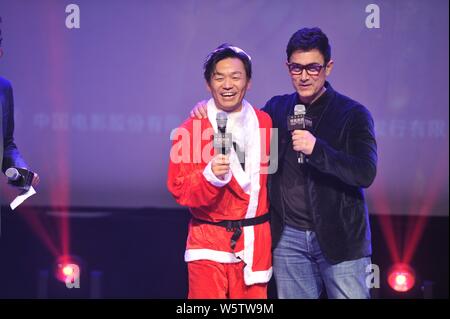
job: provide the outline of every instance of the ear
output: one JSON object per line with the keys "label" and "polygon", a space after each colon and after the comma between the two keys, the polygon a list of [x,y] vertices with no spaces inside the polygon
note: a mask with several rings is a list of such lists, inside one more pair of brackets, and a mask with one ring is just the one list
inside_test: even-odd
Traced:
{"label": "ear", "polygon": [[248,80],[247,85],[247,90],[251,89],[252,85],[252,81],[250,80]]}
{"label": "ear", "polygon": [[211,86],[210,88],[209,82],[206,82],[206,88],[211,94]]}
{"label": "ear", "polygon": [[326,76],[329,76],[332,70],[334,65],[334,61],[332,60],[330,60],[327,65],[326,68],[325,73],[326,71]]}
{"label": "ear", "polygon": [[286,61],[285,64],[289,75],[291,75],[291,74],[289,70],[289,61]]}

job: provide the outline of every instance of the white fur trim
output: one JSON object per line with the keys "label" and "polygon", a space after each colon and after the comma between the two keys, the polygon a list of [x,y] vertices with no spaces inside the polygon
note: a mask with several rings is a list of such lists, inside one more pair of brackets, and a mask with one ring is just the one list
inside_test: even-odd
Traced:
{"label": "white fur trim", "polygon": [[224,180],[219,179],[212,171],[212,161],[210,161],[203,171],[203,175],[208,182],[217,187],[222,187],[229,183],[231,181],[232,175],[231,171],[226,174]]}
{"label": "white fur trim", "polygon": [[246,101],[244,99],[243,104],[247,113],[245,118],[247,134],[249,140],[248,143],[248,149],[246,152],[246,165],[248,162],[248,168],[246,167],[250,172],[251,192],[249,206],[246,214],[246,218],[251,218],[255,217],[259,199],[260,181],[261,144],[261,142],[259,122],[255,111],[251,105]]}
{"label": "white fur trim", "polygon": [[187,249],[185,252],[185,262],[193,261],[198,260],[210,260],[215,261],[221,263],[235,263],[242,262],[242,260],[236,257],[235,253],[226,252],[213,250],[209,249]]}
{"label": "white fur trim", "polygon": [[246,265],[244,268],[244,278],[246,285],[251,285],[259,283],[265,283],[269,282],[273,273],[273,271],[272,267],[269,269],[265,271],[252,271],[250,265]]}
{"label": "white fur trim", "polygon": [[243,170],[236,152],[235,151],[233,147],[230,152],[230,158],[229,156],[230,164],[230,169],[234,177],[245,193],[250,194],[251,187],[251,182],[249,178],[245,172]]}

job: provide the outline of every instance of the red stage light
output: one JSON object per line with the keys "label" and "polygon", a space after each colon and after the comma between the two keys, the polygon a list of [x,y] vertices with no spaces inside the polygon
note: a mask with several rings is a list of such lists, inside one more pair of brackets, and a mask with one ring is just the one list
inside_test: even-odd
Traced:
{"label": "red stage light", "polygon": [[73,256],[69,256],[61,256],[57,259],[56,263],[55,272],[55,277],[59,280],[66,283],[71,282],[79,278],[80,272],[80,264],[77,258]]}
{"label": "red stage light", "polygon": [[388,283],[390,287],[394,290],[398,292],[406,292],[410,290],[414,286],[415,282],[415,276],[414,271],[408,264],[395,264],[390,270],[388,276]]}
{"label": "red stage light", "polygon": [[73,264],[68,264],[70,265],[65,265],[62,270],[62,273],[66,276],[72,275],[75,271],[76,268],[80,268],[78,266]]}

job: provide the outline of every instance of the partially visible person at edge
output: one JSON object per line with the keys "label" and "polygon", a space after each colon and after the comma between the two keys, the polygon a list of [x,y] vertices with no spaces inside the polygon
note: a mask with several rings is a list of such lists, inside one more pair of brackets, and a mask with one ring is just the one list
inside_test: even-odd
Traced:
{"label": "partially visible person at edge", "polygon": [[[21,155],[14,141],[14,107],[13,92],[11,84],[8,80],[0,76],[0,111],[2,120],[0,124],[0,166],[4,174],[9,167],[24,168],[28,168],[28,166]],[[4,53],[2,47],[2,31],[1,27],[2,19],[0,16],[0,59]],[[35,172],[32,181],[32,186],[36,186],[39,182],[39,176]]]}
{"label": "partially visible person at edge", "polygon": [[[279,170],[269,178],[269,186],[274,274],[279,298],[320,298],[325,291],[328,298],[370,298],[370,290],[366,281],[371,261],[371,236],[368,212],[363,189],[369,187],[375,179],[377,163],[377,149],[372,116],[363,105],[335,91],[326,80],[333,68],[334,62],[331,58],[331,49],[327,36],[318,28],[303,28],[293,34],[287,46],[287,69],[296,93],[272,97],[262,109],[271,116],[275,128],[279,129]],[[296,104],[303,104],[306,108],[306,118],[312,121],[312,126],[304,130],[287,131],[287,117],[293,114]],[[200,102],[190,114],[201,118],[206,114],[204,103]],[[299,164],[297,159],[299,151],[305,155],[305,164]]]}
{"label": "partially visible person at edge", "polygon": [[[175,131],[169,167],[167,186],[179,204],[189,207],[192,217],[190,222],[185,254],[188,269],[189,283],[189,298],[211,298],[226,299],[267,298],[267,285],[272,275],[271,242],[267,194],[267,174],[263,173],[268,166],[262,159],[262,154],[269,154],[270,142],[270,134],[262,134],[261,130],[270,130],[272,123],[268,115],[250,105],[244,98],[250,83],[252,73],[250,56],[241,49],[225,43],[210,53],[204,64],[204,77],[212,97],[207,103],[208,116],[201,120],[189,119]],[[199,162],[194,161],[196,150],[201,149],[201,156],[212,142],[214,133],[219,131],[215,116],[220,112],[225,112],[227,120],[226,131],[231,134],[234,147],[230,147],[230,152],[207,152],[209,156],[202,156]],[[181,153],[187,153],[190,160],[180,160]],[[188,132],[188,140],[183,142],[184,132]],[[202,143],[200,148],[195,147],[196,143]],[[195,136],[202,137],[197,140]]]}

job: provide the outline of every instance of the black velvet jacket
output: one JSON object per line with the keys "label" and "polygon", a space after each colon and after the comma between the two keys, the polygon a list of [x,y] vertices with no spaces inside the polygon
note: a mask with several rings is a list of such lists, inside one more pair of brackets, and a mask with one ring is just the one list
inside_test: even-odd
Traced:
{"label": "black velvet jacket", "polygon": [[[363,190],[371,185],[376,175],[377,152],[373,120],[370,113],[364,106],[337,92],[326,82],[326,91],[311,107],[316,103],[326,103],[324,111],[317,123],[313,123],[314,129],[312,133],[317,139],[312,154],[306,157],[307,172],[306,177],[306,189],[315,229],[321,249],[330,263],[337,263],[371,255],[371,237],[368,213]],[[275,96],[268,101],[263,110],[271,116],[274,128],[278,128],[278,159],[280,168],[287,147],[292,147],[291,135],[287,130],[287,116],[293,113],[293,109],[298,100],[297,93],[289,95]],[[284,226],[284,209],[280,186],[280,170],[269,176],[269,196],[271,205],[273,249],[276,247]]]}
{"label": "black velvet jacket", "polygon": [[14,166],[17,167],[27,168],[27,165],[23,159],[14,141],[14,108],[12,88],[10,82],[0,76],[0,118],[2,119],[0,122],[0,169],[4,172],[10,167]]}

